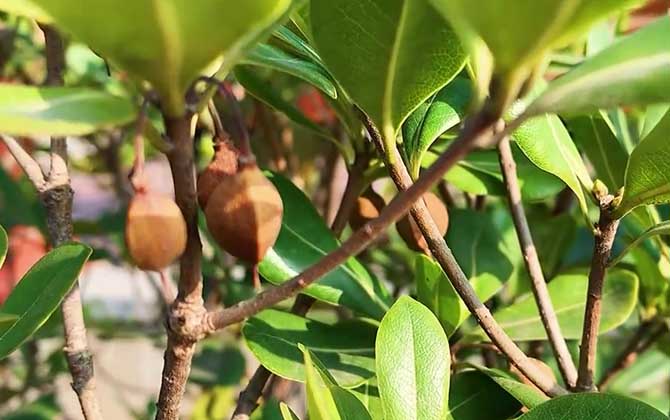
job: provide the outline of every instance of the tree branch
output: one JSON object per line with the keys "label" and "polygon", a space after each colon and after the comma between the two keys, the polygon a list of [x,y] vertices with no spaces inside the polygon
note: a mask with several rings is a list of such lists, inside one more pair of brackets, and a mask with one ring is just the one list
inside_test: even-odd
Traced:
{"label": "tree branch", "polygon": [[180,259],[180,275],[178,287],[178,296],[168,311],[167,330],[168,340],[164,358],[164,365],[156,419],[162,420],[178,420],[181,402],[189,375],[196,344],[203,336],[199,327],[206,312],[202,295],[201,266],[202,249],[197,222],[198,216],[193,143],[191,133],[191,115],[186,115],[179,117],[164,117],[167,136],[172,140],[173,147],[168,156],[173,178],[176,202],[181,210],[187,225],[187,247]]}
{"label": "tree branch", "polygon": [[[434,221],[423,200],[418,200],[412,207],[410,212],[420,229],[430,248],[433,255],[449,278],[454,288],[489,338],[514,365],[546,394],[552,396],[560,395],[568,392],[557,384],[553,378],[543,374],[507,335],[495,320],[487,307],[481,302],[455,258]],[[394,159],[385,159],[391,177],[400,191],[409,191],[412,187],[412,178],[402,160],[398,150],[394,146],[393,150],[381,150],[385,156],[394,155]],[[374,142],[378,147],[382,146],[381,136],[371,120],[366,115],[361,114],[362,119],[368,131]],[[482,120],[479,124],[490,127],[498,123],[498,118],[494,115],[484,114],[487,119]]]}
{"label": "tree branch", "polygon": [[502,172],[507,192],[510,209],[520,246],[523,253],[525,265],[531,280],[531,288],[544,326],[563,378],[568,387],[572,387],[576,384],[577,376],[577,371],[564,338],[561,332],[557,317],[550,296],[523,206],[520,187],[518,182],[516,165],[510,144],[509,137],[504,137],[498,145],[499,159]]}
{"label": "tree branch", "polygon": [[443,174],[476,147],[491,144],[494,139],[491,128],[496,121],[490,121],[491,117],[481,112],[474,118],[468,121],[460,135],[440,157],[417,181],[412,187],[400,194],[385,207],[378,218],[368,223],[357,231],[337,249],[329,254],[297,276],[277,287],[258,294],[257,296],[226,309],[208,314],[202,327],[206,334],[239,322],[298,293],[305,288],[346,261],[347,259],[360,253],[392,224],[402,217],[423,194],[442,178]]}
{"label": "tree branch", "polygon": [[[65,343],[64,352],[73,379],[72,386],[78,397],[83,415],[88,420],[103,419],[96,395],[96,388],[94,375],[93,358],[88,347],[79,284],[77,282],[63,300],[61,307],[63,319]],[[67,146],[65,138],[51,138],[51,162],[49,174],[44,187],[39,193],[47,214],[47,227],[51,242],[55,247],[71,240],[73,231],[72,214],[73,191],[70,185],[67,155]],[[65,64],[63,39],[55,29],[49,26],[40,26],[44,33],[46,46],[47,78],[46,82],[50,85],[63,85],[62,75]]]}
{"label": "tree branch", "polygon": [[595,238],[594,249],[589,277],[589,282],[580,352],[579,374],[575,390],[579,392],[595,391],[593,380],[595,369],[598,335],[601,317],[602,294],[607,267],[615,237],[620,221],[611,217],[610,208],[614,197],[606,194],[601,194],[597,197],[600,208],[600,218],[596,227],[597,231]]}
{"label": "tree branch", "polygon": [[4,135],[0,137],[7,147],[9,151],[20,166],[30,181],[39,193],[45,190],[46,184],[46,180],[42,171],[39,165],[23,148],[18,142],[17,140],[9,136]]}

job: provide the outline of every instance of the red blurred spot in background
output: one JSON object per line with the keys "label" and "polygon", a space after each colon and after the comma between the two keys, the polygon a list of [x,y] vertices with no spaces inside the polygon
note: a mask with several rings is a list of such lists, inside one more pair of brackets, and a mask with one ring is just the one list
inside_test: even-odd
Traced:
{"label": "red blurred spot in background", "polygon": [[309,88],[299,95],[297,99],[297,106],[306,117],[316,124],[333,125],[338,118],[328,103],[316,88]]}
{"label": "red blurred spot in background", "polygon": [[27,271],[42,257],[47,253],[47,244],[45,239],[39,230],[32,226],[16,225],[8,231],[9,240],[8,253],[7,258],[0,272],[0,304],[4,302],[14,287]]}

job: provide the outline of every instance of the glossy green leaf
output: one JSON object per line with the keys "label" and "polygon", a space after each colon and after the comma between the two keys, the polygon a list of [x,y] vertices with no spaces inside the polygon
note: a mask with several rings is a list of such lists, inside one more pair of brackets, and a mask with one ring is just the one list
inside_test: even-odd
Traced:
{"label": "glossy green leaf", "polygon": [[[323,258],[327,254],[339,247],[339,243],[303,192],[296,187],[288,180],[278,175],[269,175],[270,179],[278,189],[284,203],[284,212],[281,231],[276,242],[259,266],[259,270],[264,279],[276,284],[280,284],[292,278]],[[345,306],[355,311],[380,320],[388,308],[388,293],[382,284],[375,278],[356,260],[352,258],[307,288],[304,293],[327,303]]]}
{"label": "glossy green leaf", "polygon": [[310,419],[317,420],[371,420],[371,418],[362,402],[357,399],[352,393],[338,386],[337,382],[330,374],[314,354],[308,349],[301,346],[304,355],[304,359],[306,375],[306,383],[307,405]]}
{"label": "glossy green leaf", "polygon": [[301,79],[316,87],[333,99],[337,99],[337,90],[326,71],[321,67],[314,63],[291,55],[273,46],[266,44],[259,44],[242,59],[243,64],[260,66],[265,67],[292,75]]}
{"label": "glossy green leaf", "polygon": [[447,420],[505,420],[510,418],[520,410],[521,404],[511,395],[484,373],[474,370],[469,370],[457,374],[451,378],[449,394],[449,404],[450,410]]}
{"label": "glossy green leaf", "polygon": [[242,331],[249,348],[263,365],[272,372],[287,379],[304,382],[305,374],[302,354],[298,347],[300,343],[315,353],[336,379],[342,387],[356,387],[374,375],[375,368],[374,353],[374,345],[376,326],[368,322],[360,320],[345,321],[332,325],[326,324],[281,311],[269,309],[248,320],[245,324]]}
{"label": "glossy green leaf", "polygon": [[91,0],[82,8],[79,0],[33,0],[54,18],[55,23],[71,33],[99,54],[137,78],[149,81],[160,94],[168,113],[181,116],[184,112],[184,96],[187,89],[208,65],[224,55],[229,68],[238,59],[248,45],[253,42],[288,11],[292,0],[250,0],[242,2],[234,0],[173,0],[125,2],[121,8],[116,0]]}
{"label": "glossy green leaf", "polygon": [[100,91],[84,88],[36,87],[4,84],[0,84],[0,133],[12,135],[49,135],[60,136],[89,134],[98,130],[114,128],[135,120],[136,108],[129,99],[115,96]]}
{"label": "glossy green leaf", "polygon": [[520,381],[509,373],[498,369],[491,369],[480,366],[475,366],[476,369],[490,377],[495,383],[506,391],[524,406],[530,409],[540,405],[548,400],[548,397],[537,389]]}
{"label": "glossy green leaf", "polygon": [[4,332],[8,329],[18,320],[18,316],[13,314],[0,313],[0,334],[4,333]]}
{"label": "glossy green leaf", "polygon": [[577,117],[569,120],[567,126],[575,142],[584,152],[594,167],[597,179],[605,183],[611,192],[616,192],[624,183],[625,170],[628,160],[628,155],[625,150],[604,118],[597,114]]}
{"label": "glossy green leaf", "polygon": [[647,109],[645,113],[644,121],[644,125],[642,130],[640,134],[640,138],[644,139],[656,126],[670,110],[670,105],[663,103],[661,104],[650,105]]}
{"label": "glossy green leaf", "polygon": [[407,119],[403,125],[403,146],[408,162],[409,169],[413,176],[418,176],[422,161],[425,153],[437,138],[445,132],[459,124],[471,99],[471,89],[470,82],[463,78],[456,78],[450,83],[417,108]]}
{"label": "glossy green leaf", "polygon": [[330,71],[354,101],[369,115],[379,128],[387,141],[393,141],[402,123],[415,108],[454,78],[464,65],[465,58],[456,36],[447,24],[425,0],[312,0],[311,5],[311,16],[313,36],[319,53]]}
{"label": "glossy green leaf", "polygon": [[[637,0],[605,0],[596,2],[588,0],[546,0],[541,2],[524,0],[517,0],[502,2],[498,0],[486,0],[478,2],[475,8],[469,0],[431,0],[439,12],[443,14],[455,27],[467,45],[483,41],[490,51],[496,68],[495,73],[507,76],[521,72],[522,82],[535,66],[540,63],[545,53],[553,48],[565,45],[587,31],[592,24],[628,4],[635,3]],[[500,31],[503,27],[509,30]]]}
{"label": "glossy green leaf", "polygon": [[7,254],[8,248],[8,238],[7,234],[5,230],[1,225],[0,227],[0,267],[1,269],[3,265]]}
{"label": "glossy green leaf", "polygon": [[[470,313],[440,266],[431,258],[424,255],[417,255],[415,262],[415,272],[417,299],[434,313],[442,325],[447,335],[451,336],[465,320],[470,317]],[[501,289],[504,284],[500,281],[494,281],[482,276],[475,276],[471,281],[472,286],[480,300],[487,301]],[[476,247],[480,243],[474,243]],[[482,258],[481,255],[474,258]]]}
{"label": "glossy green leaf", "polygon": [[559,118],[554,115],[545,114],[529,121],[522,125],[513,135],[515,142],[528,158],[532,162],[541,169],[558,177],[574,192],[584,213],[588,214],[587,199],[583,189],[592,190],[593,183],[581,157],[567,130]]}
{"label": "glossy green leaf", "polygon": [[320,57],[313,47],[302,38],[285,26],[280,26],[273,34],[274,37],[282,42],[289,47],[295,52],[317,64],[323,67],[323,63]]}
{"label": "glossy green leaf", "polygon": [[662,17],[656,22],[649,25],[616,43],[589,59],[572,71],[550,83],[548,87],[534,102],[527,111],[531,116],[549,112],[574,113],[615,107],[622,105],[643,105],[670,101],[670,51],[666,42],[670,37],[670,18]]}
{"label": "glossy green leaf", "polygon": [[283,402],[280,402],[280,410],[282,417],[283,420],[300,420],[300,419],[292,410],[288,405]]}
{"label": "glossy green leaf", "polygon": [[373,419],[380,419],[384,418],[383,405],[380,396],[376,377],[373,377],[358,387],[350,390],[363,404],[366,408],[368,412]]}
{"label": "glossy green leaf", "polygon": [[9,328],[0,334],[0,360],[14,351],[26,340],[37,331],[40,327],[58,307],[63,298],[75,283],[84,264],[91,254],[91,249],[81,244],[65,244],[53,250],[37,262],[19,282],[0,309],[2,313],[18,315],[16,322]]}
{"label": "glossy green leaf", "polygon": [[[563,335],[567,339],[577,339],[581,338],[588,285],[588,279],[586,274],[565,274],[557,277],[548,284],[549,293],[554,306]],[[637,300],[639,283],[638,278],[634,273],[623,270],[611,270],[606,277],[603,293],[602,310],[602,318],[600,326],[600,334],[613,330],[625,322],[634,310]],[[516,341],[546,340],[546,332],[543,327],[534,298],[531,294],[526,294],[518,299],[515,303],[495,312],[494,317],[509,336]],[[486,339],[484,333],[479,331],[477,336]]]}
{"label": "glossy green leaf", "polygon": [[51,19],[44,11],[33,2],[29,0],[0,0],[0,10],[14,15],[23,16],[37,20],[43,23],[49,23]]}
{"label": "glossy green leaf", "polygon": [[670,200],[670,112],[668,112],[649,135],[636,147],[630,157],[626,171],[623,200],[615,211],[616,216],[621,217],[637,207],[643,205],[665,203]]}
{"label": "glossy green leaf", "polygon": [[638,400],[613,394],[583,393],[563,396],[550,400],[519,418],[521,420],[533,420],[562,419],[570,420],[593,419],[599,418],[603,419],[622,420],[667,420],[667,416],[650,406]]}
{"label": "glossy green leaf", "polygon": [[666,271],[660,262],[658,257],[654,257],[644,248],[636,248],[630,253],[634,264],[634,268],[640,279],[640,284],[639,299],[644,309],[649,309],[653,312],[664,311],[668,303],[667,299],[670,288],[670,282],[668,282]]}
{"label": "glossy green leaf", "polygon": [[670,221],[666,221],[654,226],[650,228],[644,232],[638,237],[633,241],[610,262],[610,266],[614,266],[623,260],[626,255],[637,247],[641,244],[647,239],[651,237],[663,235],[670,235]]}
{"label": "glossy green leaf", "polygon": [[438,320],[428,308],[409,297],[403,295],[392,307],[381,322],[376,341],[376,366],[379,389],[386,420],[442,420],[449,410],[448,401],[450,370],[450,359],[449,342]]}

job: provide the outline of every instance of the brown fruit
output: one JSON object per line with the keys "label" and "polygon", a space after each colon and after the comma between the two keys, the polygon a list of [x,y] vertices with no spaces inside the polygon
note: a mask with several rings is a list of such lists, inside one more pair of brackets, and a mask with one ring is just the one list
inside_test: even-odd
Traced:
{"label": "brown fruit", "polygon": [[239,172],[233,176],[224,177],[209,199],[205,212],[208,227],[216,242],[228,253],[252,264],[260,262],[270,247],[274,245],[280,231],[283,212],[283,205],[282,200],[276,188],[262,173],[256,165],[249,165],[241,168]]}
{"label": "brown fruit", "polygon": [[349,220],[349,223],[353,230],[357,230],[372,220],[377,218],[386,204],[383,198],[371,188],[369,188],[358,198]]}
{"label": "brown fruit", "polygon": [[148,192],[142,192],[135,195],[131,201],[128,209],[125,232],[126,242],[129,253],[137,266],[144,270],[159,271],[166,267],[182,254],[185,250],[187,237],[187,227],[181,211],[174,201],[166,197]]}
{"label": "brown fruit", "polygon": [[[418,226],[409,213],[396,223],[396,229],[409,248],[415,251],[430,254],[430,249]],[[427,192],[423,197],[427,207],[442,236],[446,234],[449,224],[449,217],[447,209],[443,202],[433,193]]]}
{"label": "brown fruit", "polygon": [[238,170],[238,162],[239,152],[231,142],[227,140],[216,142],[214,146],[215,153],[211,162],[203,172],[199,175],[197,183],[198,201],[200,208],[204,210],[210,197],[223,178],[236,174]]}

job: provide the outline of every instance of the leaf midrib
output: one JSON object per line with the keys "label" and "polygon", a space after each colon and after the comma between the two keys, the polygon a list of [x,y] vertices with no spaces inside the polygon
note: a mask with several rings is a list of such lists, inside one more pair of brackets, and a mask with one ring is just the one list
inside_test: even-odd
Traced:
{"label": "leaf midrib", "polygon": [[390,130],[396,131],[393,124],[392,105],[394,97],[393,93],[397,75],[397,64],[400,53],[400,47],[402,43],[402,38],[404,34],[408,11],[409,0],[404,0],[401,9],[396,33],[391,49],[387,71],[383,104],[383,123],[385,128],[384,133],[390,132]]}

